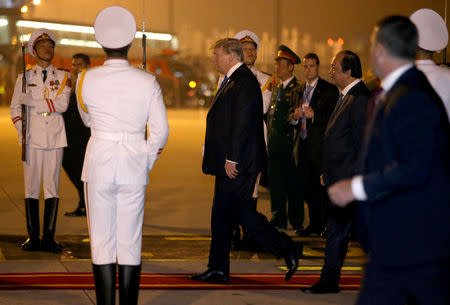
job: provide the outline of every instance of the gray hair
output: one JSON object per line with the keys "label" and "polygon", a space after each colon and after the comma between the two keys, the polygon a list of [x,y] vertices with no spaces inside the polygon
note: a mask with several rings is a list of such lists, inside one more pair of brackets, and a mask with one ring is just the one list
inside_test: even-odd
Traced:
{"label": "gray hair", "polygon": [[234,53],[233,54],[241,61],[245,60],[244,59],[243,51],[241,42],[237,39],[233,38],[224,38],[219,40],[213,45],[213,49],[222,48],[225,53],[228,54]]}

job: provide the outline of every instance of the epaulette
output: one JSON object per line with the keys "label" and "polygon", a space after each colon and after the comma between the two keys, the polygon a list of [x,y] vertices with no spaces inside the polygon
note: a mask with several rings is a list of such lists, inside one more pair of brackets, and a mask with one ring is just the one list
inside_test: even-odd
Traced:
{"label": "epaulette", "polygon": [[68,69],[61,68],[57,68],[57,70],[65,71],[66,72],[70,72],[70,70]]}
{"label": "epaulette", "polygon": [[26,72],[27,72],[33,69],[32,67],[27,69],[26,68]]}

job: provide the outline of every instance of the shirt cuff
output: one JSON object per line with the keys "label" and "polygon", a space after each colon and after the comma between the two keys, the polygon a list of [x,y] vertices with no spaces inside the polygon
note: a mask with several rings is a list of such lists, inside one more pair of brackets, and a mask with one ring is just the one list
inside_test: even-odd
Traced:
{"label": "shirt cuff", "polygon": [[229,163],[237,164],[238,162],[233,161],[226,159],[226,162],[231,162]]}
{"label": "shirt cuff", "polygon": [[353,194],[356,199],[360,201],[363,201],[367,200],[367,195],[364,189],[363,180],[363,176],[356,176],[352,178],[351,183],[351,189]]}

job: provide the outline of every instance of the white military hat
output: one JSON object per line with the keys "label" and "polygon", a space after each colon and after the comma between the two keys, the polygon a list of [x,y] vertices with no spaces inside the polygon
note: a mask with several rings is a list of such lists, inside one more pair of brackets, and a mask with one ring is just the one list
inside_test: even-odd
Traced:
{"label": "white military hat", "polygon": [[239,40],[242,42],[240,43],[249,42],[254,43],[256,46],[257,49],[259,44],[259,39],[257,35],[253,32],[248,30],[242,30],[235,35],[234,38]]}
{"label": "white military hat", "polygon": [[28,50],[29,54],[34,56],[34,52],[33,51],[35,46],[37,42],[44,40],[49,40],[53,42],[56,46],[56,37],[54,33],[50,30],[44,28],[40,28],[33,31],[28,42]]}
{"label": "white military hat", "polygon": [[106,48],[112,49],[116,49],[124,47],[132,43],[136,33],[136,23],[132,14],[126,9],[120,6],[109,6],[111,7],[104,8],[97,16],[94,23],[95,38],[100,45]]}
{"label": "white military hat", "polygon": [[416,11],[410,16],[410,20],[415,24],[418,30],[419,37],[418,46],[425,50],[432,51],[436,51],[444,49],[447,45],[448,41],[448,31],[445,23],[441,16],[433,10],[424,8]]}

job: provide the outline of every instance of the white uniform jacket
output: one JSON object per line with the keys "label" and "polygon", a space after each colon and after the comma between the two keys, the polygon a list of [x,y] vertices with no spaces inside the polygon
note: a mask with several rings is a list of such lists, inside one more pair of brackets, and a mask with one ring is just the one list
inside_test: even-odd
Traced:
{"label": "white uniform jacket", "polygon": [[70,83],[69,74],[65,71],[57,69],[51,65],[45,69],[47,72],[47,80],[43,82],[42,68],[37,65],[26,72],[26,79],[27,83],[26,94],[22,94],[22,78],[23,74],[20,74],[16,82],[10,108],[11,118],[19,134],[20,141],[22,136],[21,113],[21,104],[27,104],[27,143],[29,148],[61,148],[67,146],[66,136],[64,122],[63,118],[61,114],[66,111],[68,106],[71,88],[67,85]]}
{"label": "white uniform jacket", "polygon": [[442,100],[446,109],[448,116],[450,120],[450,69],[445,67],[438,66],[431,60],[417,60],[416,63],[417,68],[423,72],[427,77],[430,83]]}
{"label": "white uniform jacket", "polygon": [[[160,87],[153,75],[132,66],[125,59],[110,59],[105,61],[104,65],[81,72],[78,78],[76,91],[78,102],[78,109],[85,125],[91,128],[91,137],[88,144],[82,174],[82,180],[88,182],[93,180],[111,184],[148,184],[148,174],[167,141],[169,130],[165,107],[162,96]],[[147,123],[149,132],[148,139],[144,140]]]}

